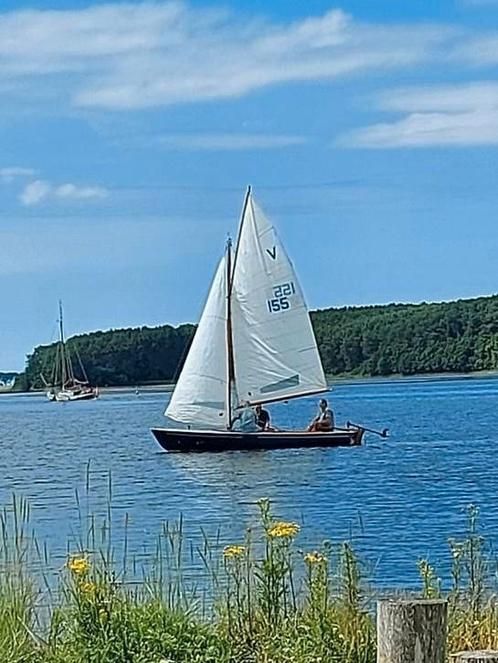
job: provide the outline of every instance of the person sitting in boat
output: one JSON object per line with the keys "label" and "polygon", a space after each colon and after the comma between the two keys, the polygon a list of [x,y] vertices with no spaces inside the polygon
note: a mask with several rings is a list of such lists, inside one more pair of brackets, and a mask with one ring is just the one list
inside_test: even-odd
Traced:
{"label": "person sitting in boat", "polygon": [[308,428],[308,432],[323,432],[332,431],[334,428],[334,418],[333,411],[328,406],[328,402],[324,399],[319,400],[319,412],[316,418],[311,423]]}
{"label": "person sitting in boat", "polygon": [[261,431],[271,431],[272,429],[270,425],[270,417],[269,412],[262,407],[261,404],[257,404],[255,408],[256,424]]}
{"label": "person sitting in boat", "polygon": [[257,432],[259,429],[256,420],[255,412],[253,410],[249,402],[247,400],[241,409],[240,413],[234,418],[232,425],[232,430],[245,433]]}

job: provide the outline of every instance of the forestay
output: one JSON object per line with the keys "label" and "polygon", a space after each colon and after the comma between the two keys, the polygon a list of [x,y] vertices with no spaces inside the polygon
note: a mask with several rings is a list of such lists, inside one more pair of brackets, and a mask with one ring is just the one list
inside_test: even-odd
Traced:
{"label": "forestay", "polygon": [[328,390],[309,315],[299,283],[292,265],[275,231],[253,199],[249,196],[241,226],[232,282],[232,318],[235,379],[239,400],[253,403],[284,399]]}
{"label": "forestay", "polygon": [[223,428],[225,423],[225,409],[227,382],[226,306],[226,259],[223,257],[218,267],[199,323],[187,357],[170,402],[165,413],[170,419],[201,428]]}

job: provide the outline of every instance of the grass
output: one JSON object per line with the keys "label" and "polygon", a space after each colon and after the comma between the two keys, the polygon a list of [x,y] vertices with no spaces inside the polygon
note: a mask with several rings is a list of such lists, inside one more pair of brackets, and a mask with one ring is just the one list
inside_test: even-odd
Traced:
{"label": "grass", "polygon": [[[12,504],[0,514],[0,660],[4,663],[371,663],[376,660],[375,617],[371,610],[372,596],[364,577],[364,570],[351,544],[324,542],[319,550],[299,550],[300,525],[293,522],[282,522],[274,516],[269,500],[258,501],[259,525],[221,548],[219,541],[206,539],[196,552],[205,569],[203,591],[196,590],[183,579],[183,562],[186,544],[182,521],[164,526],[159,534],[155,557],[147,567],[138,568],[134,560],[129,558],[127,541],[122,541],[122,554],[116,555],[112,542],[111,508],[100,524],[92,515],[82,516],[83,534],[75,550],[70,551],[55,583],[46,578],[47,552],[39,547],[31,529],[27,502],[13,498]],[[469,506],[466,537],[448,542],[452,563],[452,582],[445,594],[449,603],[448,651],[498,647],[498,600],[495,590],[495,567],[489,547],[480,532],[478,509]],[[428,560],[418,560],[422,596],[439,598],[443,593],[440,579]]]}

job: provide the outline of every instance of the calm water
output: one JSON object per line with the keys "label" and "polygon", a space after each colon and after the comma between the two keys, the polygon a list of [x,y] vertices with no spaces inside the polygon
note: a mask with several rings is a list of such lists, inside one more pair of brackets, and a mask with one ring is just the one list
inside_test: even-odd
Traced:
{"label": "calm water", "polygon": [[[262,496],[273,499],[277,515],[302,522],[301,545],[314,547],[324,539],[339,540],[351,535],[372,569],[378,586],[409,585],[417,583],[416,559],[428,555],[444,572],[448,537],[461,535],[464,520],[463,509],[471,502],[481,505],[483,526],[492,540],[498,535],[498,474],[495,470],[498,440],[498,379],[485,379],[372,382],[339,385],[330,396],[339,424],[348,419],[376,427],[389,426],[392,435],[387,441],[371,436],[362,448],[189,455],[169,455],[161,451],[149,433],[150,426],[165,424],[162,415],[167,394],[107,394],[95,402],[64,404],[47,403],[41,396],[7,396],[0,398],[1,443],[0,448],[0,503],[7,503],[13,491],[30,499],[38,538],[47,541],[56,559],[64,554],[68,537],[75,537],[79,532],[75,493],[84,494],[85,468],[89,460],[92,489],[89,509],[103,510],[107,498],[109,469],[112,473],[114,522],[121,522],[129,512],[131,546],[146,553],[152,547],[162,521],[175,519],[182,512],[188,531],[198,538],[200,526],[213,533],[221,526],[223,543],[239,539],[244,526],[255,520],[255,501]],[[275,424],[303,426],[314,415],[316,398],[270,407]]]}

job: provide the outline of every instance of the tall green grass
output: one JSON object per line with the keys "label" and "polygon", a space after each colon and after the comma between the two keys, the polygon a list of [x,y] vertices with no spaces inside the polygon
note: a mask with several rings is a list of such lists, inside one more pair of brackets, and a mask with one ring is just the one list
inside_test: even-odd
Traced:
{"label": "tall green grass", "polygon": [[[48,579],[49,553],[38,545],[31,526],[28,503],[15,498],[0,514],[0,662],[12,663],[372,663],[376,660],[375,617],[371,608],[373,599],[362,565],[350,543],[323,543],[319,550],[302,550],[300,524],[278,520],[266,498],[257,502],[258,525],[241,533],[240,540],[221,543],[221,538],[205,536],[195,551],[189,547],[182,520],[161,527],[153,557],[140,565],[129,552],[127,516],[120,528],[121,541],[115,536],[109,492],[109,507],[100,518],[93,516],[77,497],[81,535],[72,539],[65,562],[55,581]],[[461,540],[448,542],[452,563],[452,584],[446,591],[449,601],[449,651],[498,647],[498,599],[495,593],[495,567],[491,552],[480,531],[478,509],[470,507],[467,514],[467,535]],[[444,593],[437,572],[427,560],[418,560],[422,595],[433,598]],[[199,586],[185,577],[185,559],[195,554],[205,570]]]}
{"label": "tall green grass", "polygon": [[[34,538],[30,528],[30,512],[28,503],[14,495],[10,506],[0,511],[0,661],[7,663],[27,662],[37,660],[37,650],[40,642],[38,634],[42,631],[43,608],[38,604],[44,592],[41,583],[35,580],[35,569],[40,567],[41,552],[34,542]],[[48,562],[45,555],[43,562]]]}
{"label": "tall green grass", "polygon": [[[498,566],[490,545],[482,534],[479,521],[479,509],[474,505],[468,505],[466,516],[466,535],[460,540],[450,539],[448,543],[451,556],[451,585],[444,594],[448,598],[449,610],[449,651],[489,649],[498,650]],[[421,573],[424,597],[438,597],[442,595],[441,582],[434,568],[425,560],[419,560],[419,569]]]}

